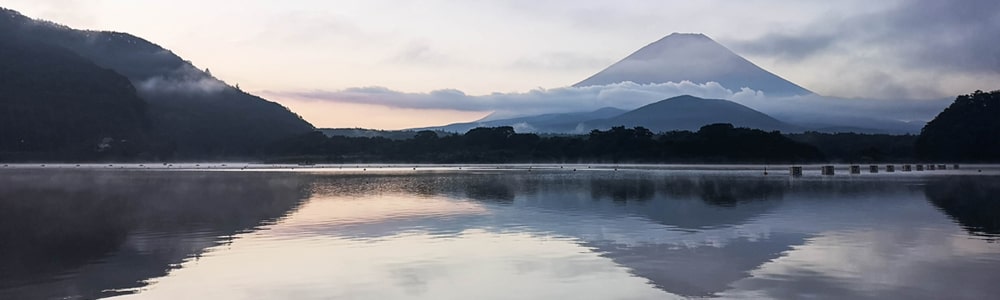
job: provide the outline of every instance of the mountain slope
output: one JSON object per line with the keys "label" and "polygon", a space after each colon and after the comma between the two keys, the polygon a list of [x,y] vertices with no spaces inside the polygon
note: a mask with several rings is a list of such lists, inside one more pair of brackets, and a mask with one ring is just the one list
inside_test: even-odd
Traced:
{"label": "mountain slope", "polygon": [[696,131],[704,125],[719,123],[728,123],[738,127],[745,127],[770,131],[777,130],[784,132],[802,132],[802,128],[782,122],[758,111],[731,101],[715,99],[704,99],[686,95],[671,98],[647,105],[628,112],[614,108],[605,108],[592,112],[542,115],[508,119],[452,124],[444,126],[418,129],[412,130],[437,130],[462,133],[477,127],[487,127],[510,126],[515,128],[517,132],[554,133],[585,133],[595,129],[603,130],[616,126],[634,127],[641,126],[656,132],[680,130]]}
{"label": "mountain slope", "polygon": [[802,130],[794,126],[784,123],[758,111],[731,101],[715,99],[704,99],[685,95],[671,98],[647,105],[612,118],[586,122],[587,128],[602,129],[609,128],[613,126],[623,126],[627,127],[642,126],[654,132],[681,130],[695,131],[705,125],[717,123],[728,123],[738,127],[745,127],[770,131],[777,130],[785,132]]}
{"label": "mountain slope", "polygon": [[610,107],[606,107],[590,112],[566,113],[545,114],[541,115],[487,121],[483,120],[464,123],[456,123],[438,127],[433,127],[414,129],[412,130],[434,130],[450,132],[464,133],[471,129],[478,127],[489,127],[510,126],[515,128],[517,132],[554,133],[584,133],[590,130],[583,127],[582,123],[590,120],[611,118],[627,111]]}
{"label": "mountain slope", "polygon": [[66,49],[11,35],[0,30],[0,121],[0,161],[57,160],[127,159],[149,154],[149,124],[146,114],[146,104],[138,95],[128,79],[110,70],[102,68]]}
{"label": "mountain slope", "polygon": [[163,136],[175,143],[176,151],[182,156],[207,158],[249,155],[258,147],[284,137],[313,130],[313,126],[281,105],[244,92],[217,79],[167,50],[146,40],[125,33],[76,30],[49,22],[32,20],[12,10],[0,9],[0,29],[13,36],[28,38],[70,50],[102,67],[109,68],[127,77],[136,88],[139,95],[148,102],[148,112],[153,128]]}
{"label": "mountain slope", "polygon": [[717,82],[729,89],[736,90],[746,87],[763,92],[768,95],[782,96],[811,94],[811,92],[774,74],[763,69],[726,48],[705,35],[674,33],[642,48],[620,61],[574,85],[576,87],[611,84],[627,81],[643,84],[689,81],[701,84],[711,81]]}

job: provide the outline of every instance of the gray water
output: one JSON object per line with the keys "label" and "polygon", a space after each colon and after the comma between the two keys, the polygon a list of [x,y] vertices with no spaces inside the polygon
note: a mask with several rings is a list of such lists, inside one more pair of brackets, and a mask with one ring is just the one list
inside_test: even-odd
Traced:
{"label": "gray water", "polygon": [[975,166],[949,171],[822,176],[810,169],[804,177],[793,178],[773,169],[766,177],[759,167],[570,167],[531,168],[516,166],[383,167],[284,169],[230,167],[223,170],[149,170],[134,165],[126,169],[69,165],[0,169],[0,299],[86,299],[108,297],[151,299],[560,299],[776,298],[783,299],[992,299],[1000,292],[1000,173],[994,168],[978,173]]}

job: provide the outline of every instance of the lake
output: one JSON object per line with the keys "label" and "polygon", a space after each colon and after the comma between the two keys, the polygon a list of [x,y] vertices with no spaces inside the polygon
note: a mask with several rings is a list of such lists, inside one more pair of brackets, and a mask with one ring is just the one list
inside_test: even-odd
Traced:
{"label": "lake", "polygon": [[678,298],[877,299],[990,299],[1000,293],[1000,167],[972,166],[946,170],[851,175],[843,168],[834,176],[820,176],[818,166],[807,166],[803,177],[789,177],[786,167],[771,167],[765,176],[762,166],[593,166],[581,165],[361,166],[190,165],[19,165],[0,168],[0,299],[88,299],[105,297],[147,299],[666,299]]}

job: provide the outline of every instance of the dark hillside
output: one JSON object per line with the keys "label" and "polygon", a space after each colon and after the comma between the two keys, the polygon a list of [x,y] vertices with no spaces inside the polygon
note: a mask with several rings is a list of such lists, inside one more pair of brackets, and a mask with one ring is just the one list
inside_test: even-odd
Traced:
{"label": "dark hillside", "polygon": [[923,159],[976,162],[1000,162],[1000,90],[989,92],[977,91],[971,94],[959,96],[952,104],[937,116],[924,127],[916,143],[917,152]]}
{"label": "dark hillside", "polygon": [[146,114],[146,104],[138,95],[128,79],[111,70],[100,67],[68,50],[0,32],[0,160],[72,160],[154,158],[151,147],[150,124]]}
{"label": "dark hillside", "polygon": [[49,22],[30,19],[12,10],[0,9],[0,30],[9,36],[35,40],[42,43],[67,49],[98,65],[124,75],[134,85],[139,96],[148,102],[148,114],[153,129],[160,135],[174,142],[172,146],[181,157],[198,158],[226,158],[252,155],[261,146],[287,136],[313,131],[313,126],[281,105],[244,92],[212,76],[207,70],[203,71],[168,50],[141,38],[125,33],[77,30]]}

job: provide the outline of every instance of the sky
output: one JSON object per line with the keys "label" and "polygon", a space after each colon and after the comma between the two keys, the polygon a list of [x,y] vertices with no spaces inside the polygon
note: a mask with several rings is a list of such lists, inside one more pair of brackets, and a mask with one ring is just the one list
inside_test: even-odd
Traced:
{"label": "sky", "polygon": [[[49,20],[75,28],[128,32],[159,44],[231,84],[239,84],[242,89],[286,105],[318,127],[356,127],[390,129],[430,126],[477,119],[502,109],[490,106],[514,103],[509,100],[549,94],[553,91],[588,94],[567,88],[646,45],[673,32],[702,32],[758,65],[823,96],[884,101],[886,107],[947,99],[979,89],[996,89],[1000,74],[1000,0],[781,1],[773,0],[723,1],[605,1],[599,0],[553,1],[367,0],[356,1],[186,0],[164,1],[131,0],[4,0],[0,5],[32,17]],[[573,101],[549,103],[571,111]],[[740,94],[740,87],[726,87],[730,94]],[[539,97],[532,103],[542,103],[549,98]]]}

